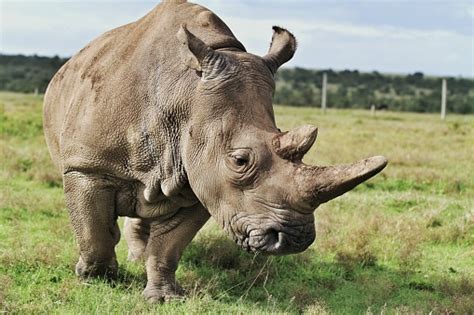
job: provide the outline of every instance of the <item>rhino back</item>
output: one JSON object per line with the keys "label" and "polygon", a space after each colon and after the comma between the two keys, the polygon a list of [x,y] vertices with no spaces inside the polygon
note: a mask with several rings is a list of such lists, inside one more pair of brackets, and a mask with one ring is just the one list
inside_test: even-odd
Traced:
{"label": "rhino back", "polygon": [[45,96],[44,123],[46,138],[53,159],[63,173],[74,168],[109,173],[125,178],[141,179],[151,172],[158,174],[167,169],[180,166],[173,164],[179,146],[180,134],[185,127],[194,91],[199,79],[195,72],[187,68],[182,55],[182,46],[176,37],[179,27],[184,24],[212,48],[230,47],[244,49],[226,25],[214,14],[201,6],[179,1],[165,1],[139,20],[107,32],[89,44],[73,57],[60,69],[51,82]]}

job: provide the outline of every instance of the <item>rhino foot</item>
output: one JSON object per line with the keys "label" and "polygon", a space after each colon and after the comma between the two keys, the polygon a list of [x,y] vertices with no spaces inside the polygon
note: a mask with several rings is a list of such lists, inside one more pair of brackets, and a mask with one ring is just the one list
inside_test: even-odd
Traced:
{"label": "rhino foot", "polygon": [[180,301],[184,300],[185,296],[185,292],[178,283],[173,283],[172,285],[168,284],[161,285],[147,286],[143,292],[144,298],[150,303],[165,303],[175,301]]}
{"label": "rhino foot", "polygon": [[118,273],[118,263],[114,257],[110,262],[106,263],[96,262],[88,263],[84,262],[81,257],[76,265],[75,271],[76,275],[83,279],[96,278],[104,278],[109,280],[113,280],[117,279]]}

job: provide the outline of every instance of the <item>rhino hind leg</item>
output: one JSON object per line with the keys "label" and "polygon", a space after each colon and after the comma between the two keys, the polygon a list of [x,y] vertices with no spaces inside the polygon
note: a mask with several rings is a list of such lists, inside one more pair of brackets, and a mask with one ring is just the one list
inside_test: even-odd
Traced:
{"label": "rhino hind leg", "polygon": [[115,253],[115,246],[118,242],[120,238],[120,231],[117,222],[117,217],[115,213],[115,199],[116,189],[111,181],[102,177],[76,172],[69,172],[64,175],[64,187],[66,200],[66,204],[69,210],[72,224],[78,245],[80,254],[79,260],[76,266],[76,274],[80,277],[86,279],[92,277],[103,277],[109,279],[113,279],[117,278],[118,266]]}
{"label": "rhino hind leg", "polygon": [[143,294],[146,299],[151,303],[162,302],[182,298],[184,294],[183,290],[176,281],[175,274],[181,256],[185,248],[191,241],[202,226],[206,223],[210,216],[206,209],[201,205],[197,205],[192,207],[179,209],[179,212],[169,219],[163,222],[152,222],[150,226],[150,236],[146,250],[147,256],[146,260],[147,280],[147,284]]}
{"label": "rhino hind leg", "polygon": [[149,237],[150,231],[150,223],[146,220],[138,218],[132,218],[126,217],[124,225],[124,236],[126,240],[128,247],[128,261],[139,261],[145,259],[145,252]]}

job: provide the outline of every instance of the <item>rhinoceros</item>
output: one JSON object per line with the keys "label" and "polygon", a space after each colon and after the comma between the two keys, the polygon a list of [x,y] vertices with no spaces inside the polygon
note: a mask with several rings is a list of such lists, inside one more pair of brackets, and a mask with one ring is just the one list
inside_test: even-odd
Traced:
{"label": "rhinoceros", "polygon": [[117,277],[118,266],[114,249],[120,238],[118,216],[127,216],[124,227],[130,260],[145,260],[147,279],[144,297],[150,301],[161,301],[181,296],[184,292],[175,280],[175,272],[183,251],[210,216],[245,250],[276,255],[303,252],[315,239],[314,210],[320,205],[348,191],[382,170],[388,162],[383,156],[372,157],[350,165],[322,167],[305,165],[301,160],[317,138],[317,128],[307,125],[284,132],[276,127],[272,103],[277,69],[293,57],[296,49],[296,38],[284,28],[273,27],[273,36],[268,53],[262,57],[249,53],[222,20],[206,8],[183,0],[164,0],[145,16],[137,21],[106,32],[77,53],[60,69],[49,84],[44,101],[44,131],[52,160],[62,173],[66,203],[79,249],[79,259],[74,272],[81,277]]}

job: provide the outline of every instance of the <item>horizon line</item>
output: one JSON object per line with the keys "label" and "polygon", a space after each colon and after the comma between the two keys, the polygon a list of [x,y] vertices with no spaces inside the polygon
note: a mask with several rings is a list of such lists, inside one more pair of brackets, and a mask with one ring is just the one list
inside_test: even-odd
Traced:
{"label": "horizon line", "polygon": [[[299,68],[307,70],[325,71],[333,71],[337,72],[350,71],[354,72],[355,71],[362,73],[374,73],[376,72],[380,74],[394,76],[406,76],[412,74],[421,73],[424,77],[431,78],[443,78],[447,79],[449,78],[474,80],[474,76],[465,76],[461,74],[455,75],[446,75],[430,73],[425,72],[417,70],[410,72],[398,72],[382,71],[374,69],[372,70],[367,70],[351,69],[347,68],[343,69],[333,68],[320,68],[300,66],[299,65],[285,66],[285,65],[280,68],[283,69],[292,69]],[[32,57],[49,58],[53,58],[57,57],[63,59],[70,59],[75,55],[67,56],[62,55],[58,54],[52,55],[43,55],[35,53],[31,54],[19,53],[7,53],[0,51],[0,55],[7,56],[15,56]]]}

